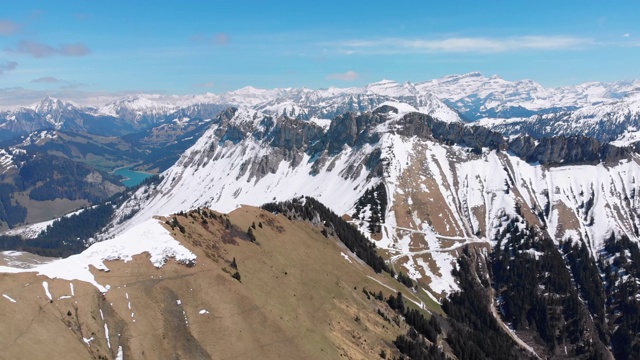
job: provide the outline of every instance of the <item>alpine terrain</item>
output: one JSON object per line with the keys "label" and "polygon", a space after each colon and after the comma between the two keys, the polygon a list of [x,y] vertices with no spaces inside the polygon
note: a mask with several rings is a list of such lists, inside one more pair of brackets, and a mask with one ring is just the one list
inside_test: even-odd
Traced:
{"label": "alpine terrain", "polygon": [[[49,200],[46,181],[60,183],[67,173],[37,178],[36,158],[52,163],[54,157],[96,186],[73,185],[68,200],[88,199],[81,210],[57,220],[14,229],[0,237],[5,251],[0,258],[0,310],[10,318],[0,329],[0,345],[9,358],[71,357],[84,358],[252,358],[571,359],[640,359],[640,159],[635,134],[640,128],[639,81],[546,88],[530,80],[512,82],[471,72],[418,83],[384,81],[360,87],[316,90],[293,88],[266,90],[249,87],[227,93],[192,96],[140,95],[117,99],[100,107],[84,108],[45,98],[52,106],[7,110],[0,125],[13,140],[0,155],[14,194],[1,197],[8,228],[29,222],[17,216],[21,198]],[[124,162],[159,174],[125,192],[105,169]],[[70,149],[88,146],[100,154],[100,162]],[[108,134],[95,126],[113,123]]]}

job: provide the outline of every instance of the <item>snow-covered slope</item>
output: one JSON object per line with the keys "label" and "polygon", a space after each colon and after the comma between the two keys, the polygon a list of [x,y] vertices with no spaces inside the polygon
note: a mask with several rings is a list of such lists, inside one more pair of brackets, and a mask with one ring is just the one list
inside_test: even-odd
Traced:
{"label": "snow-covered slope", "polygon": [[186,263],[195,263],[196,256],[173,238],[167,230],[161,226],[158,219],[148,219],[116,237],[92,245],[82,253],[29,268],[20,268],[0,266],[0,273],[36,272],[52,279],[79,280],[92,284],[104,293],[109,290],[109,284],[99,284],[91,272],[91,267],[103,271],[110,271],[104,261],[118,260],[129,261],[133,256],[149,252],[151,262],[157,267],[163,266],[168,259],[172,258],[179,262]]}
{"label": "snow-covered slope", "polygon": [[[142,188],[119,211],[118,218],[126,221],[116,229],[126,229],[157,214],[166,214],[204,206],[225,212],[242,204],[257,205],[304,195],[315,197],[339,214],[354,215],[354,225],[369,233],[372,212],[369,207],[357,213],[356,204],[366,191],[381,183],[385,185],[388,204],[380,233],[370,233],[371,239],[390,253],[394,262],[408,270],[411,276],[429,285],[433,296],[439,296],[458,288],[450,273],[458,252],[466,245],[485,247],[492,245],[498,233],[512,220],[543,228],[556,241],[570,239],[586,243],[594,254],[603,246],[603,241],[612,233],[625,234],[637,242],[640,204],[636,198],[640,176],[639,158],[624,152],[605,163],[595,163],[588,155],[582,160],[572,157],[553,161],[573,165],[549,167],[529,154],[564,154],[561,149],[540,149],[526,154],[531,164],[514,154],[524,154],[520,148],[480,129],[445,123],[411,112],[412,107],[389,102],[372,113],[343,115],[334,119],[328,129],[300,120],[274,118],[252,110],[228,111],[221,115],[203,137],[171,168],[163,174],[164,180],[156,187]],[[585,149],[600,155],[603,151],[588,143]]]}

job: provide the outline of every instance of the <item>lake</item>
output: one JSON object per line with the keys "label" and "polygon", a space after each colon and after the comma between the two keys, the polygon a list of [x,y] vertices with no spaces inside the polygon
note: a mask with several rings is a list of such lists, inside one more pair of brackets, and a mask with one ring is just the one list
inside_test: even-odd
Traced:
{"label": "lake", "polygon": [[114,174],[122,176],[126,178],[120,182],[127,187],[132,187],[138,185],[146,179],[154,175],[149,173],[134,171],[127,167],[125,168],[121,168],[114,171]]}

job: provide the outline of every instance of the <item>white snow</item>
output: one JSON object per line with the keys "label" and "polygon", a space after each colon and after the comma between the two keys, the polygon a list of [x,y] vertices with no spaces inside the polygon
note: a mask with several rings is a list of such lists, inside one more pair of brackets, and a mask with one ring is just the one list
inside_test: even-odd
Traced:
{"label": "white snow", "polygon": [[216,126],[213,126],[189,149],[183,155],[177,163],[163,174],[164,179],[155,195],[147,200],[148,194],[141,188],[118,212],[118,216],[124,216],[134,209],[140,209],[135,216],[116,230],[122,230],[158,214],[166,215],[198,207],[208,207],[223,212],[230,212],[242,204],[258,206],[274,200],[284,201],[302,195],[312,196],[330,207],[338,213],[345,213],[350,210],[357,199],[375,180],[367,179],[367,172],[363,169],[346,180],[342,170],[362,163],[375,147],[366,145],[356,150],[345,147],[343,154],[336,157],[333,164],[329,162],[325,163],[315,176],[310,176],[314,164],[306,153],[299,164],[295,167],[283,160],[277,165],[275,173],[269,173],[258,180],[251,176],[251,170],[241,173],[241,166],[245,161],[270,155],[271,149],[250,137],[237,144],[216,148],[215,153],[208,153],[202,150],[209,148],[211,143],[218,141],[215,136]]}
{"label": "white snow", "polygon": [[52,300],[52,296],[49,290],[49,285],[47,281],[43,281],[42,284],[43,287],[46,295],[49,299],[50,300]]}
{"label": "white snow", "polygon": [[331,123],[331,119],[322,119],[315,117],[314,117],[309,120],[311,122],[312,122],[326,130],[327,129],[328,129]]}
{"label": "white snow", "polygon": [[[106,292],[111,286],[98,284],[90,270],[90,266],[103,271],[110,271],[104,261],[122,260],[126,262],[131,260],[133,256],[148,252],[151,256],[151,262],[157,267],[162,267],[168,259],[173,258],[177,261],[186,263],[195,262],[196,256],[172,237],[169,232],[160,225],[158,220],[148,219],[120,235],[114,238],[93,244],[82,253],[29,269],[20,269],[8,267],[0,267],[0,272],[35,272],[48,277],[69,280],[78,280],[90,283],[97,287],[101,292]],[[46,289],[46,282],[42,282]]]}
{"label": "white snow", "polygon": [[9,296],[5,294],[3,294],[3,297],[10,301],[14,303],[17,303],[17,301]]}
{"label": "white snow", "polygon": [[107,343],[109,349],[111,349],[111,346],[109,334],[109,329],[107,324],[105,321],[104,326],[105,335]]}
{"label": "white snow", "polygon": [[348,255],[343,252],[341,252],[341,256],[347,261],[350,263],[352,263],[352,261]]}
{"label": "white snow", "polygon": [[202,315],[209,314],[209,311],[205,310],[207,309],[203,309],[199,311],[199,314]]}

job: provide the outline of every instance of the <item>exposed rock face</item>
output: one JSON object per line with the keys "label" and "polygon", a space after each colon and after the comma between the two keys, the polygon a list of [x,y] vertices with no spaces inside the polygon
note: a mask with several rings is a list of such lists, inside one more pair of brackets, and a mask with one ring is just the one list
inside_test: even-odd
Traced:
{"label": "exposed rock face", "polygon": [[[629,150],[602,143],[594,139],[582,136],[545,138],[538,141],[528,136],[521,136],[509,141],[499,133],[480,126],[466,126],[460,123],[444,122],[422,113],[409,113],[403,116],[398,116],[399,110],[385,104],[372,112],[358,113],[346,113],[333,119],[326,130],[312,122],[284,117],[276,118],[256,112],[238,115],[239,109],[230,108],[222,112],[214,119],[216,140],[212,139],[210,150],[214,150],[228,141],[235,145],[251,138],[270,148],[269,153],[242,163],[241,176],[248,171],[256,181],[270,173],[275,173],[281,161],[286,160],[294,168],[301,163],[304,154],[308,155],[314,164],[311,174],[317,174],[318,169],[347,147],[356,149],[366,145],[373,146],[379,142],[385,130],[407,137],[414,137],[471,148],[475,153],[480,153],[482,148],[511,152],[527,162],[548,165],[593,164],[600,162],[612,163],[629,156]],[[375,169],[371,176],[382,175],[379,151],[368,156],[363,163],[353,166],[344,176],[350,177],[362,170],[363,166],[369,171]],[[382,124],[386,129],[379,129]]]}
{"label": "exposed rock face", "polygon": [[600,162],[613,163],[621,159],[628,158],[631,152],[627,149],[618,147],[608,144],[604,144],[592,138],[581,136],[544,138],[539,141],[527,136],[523,136],[515,139],[509,143],[509,149],[515,154],[527,161],[533,163],[538,163],[546,165],[590,164],[596,164]]}
{"label": "exposed rock face", "polygon": [[445,123],[427,115],[415,113],[404,115],[397,123],[398,127],[398,134],[406,136],[417,136],[421,138],[431,138],[438,141],[450,144],[455,144],[475,148],[487,147],[493,149],[504,149],[506,145],[505,139],[498,133],[482,127],[467,127],[459,123]]}

